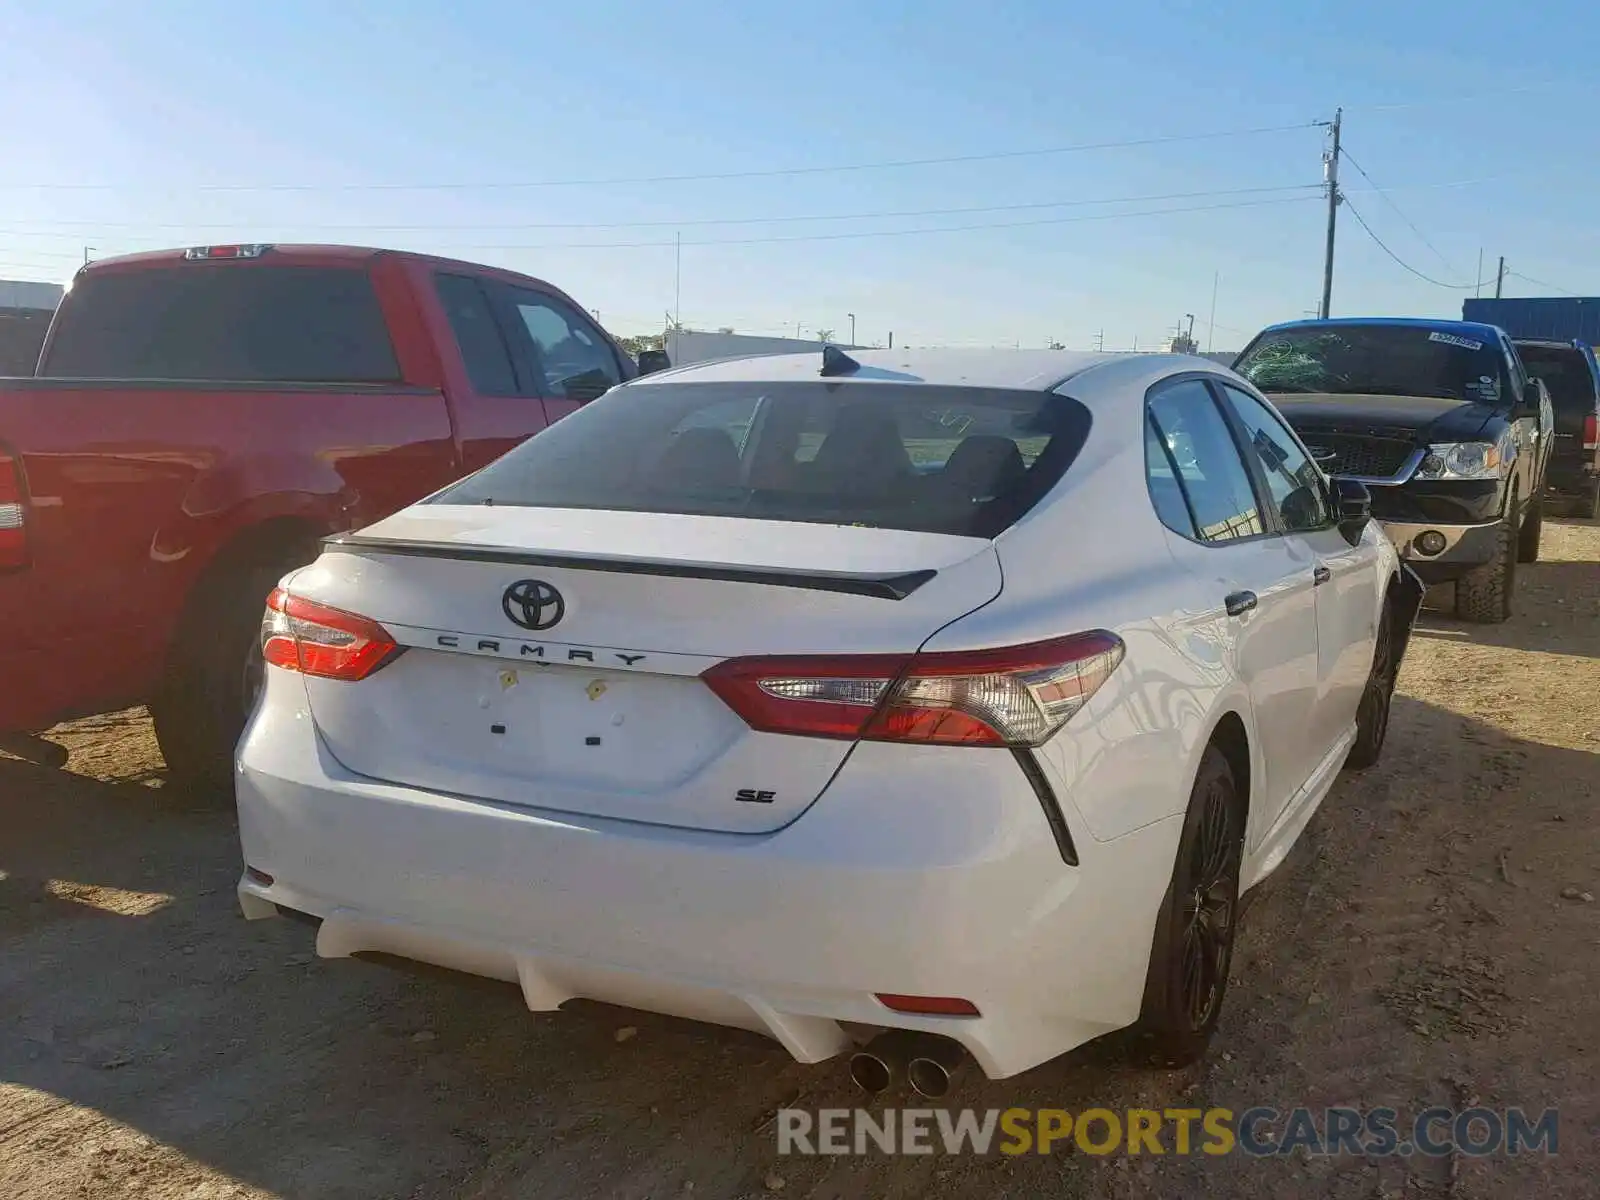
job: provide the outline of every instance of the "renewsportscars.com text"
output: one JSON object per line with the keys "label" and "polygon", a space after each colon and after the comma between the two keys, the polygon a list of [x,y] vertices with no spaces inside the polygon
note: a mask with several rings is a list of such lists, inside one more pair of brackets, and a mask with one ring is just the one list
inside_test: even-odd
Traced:
{"label": "renewsportscars.com text", "polygon": [[1084,1110],[1010,1108],[1005,1110],[891,1109],[780,1109],[776,1129],[779,1154],[832,1155],[899,1154],[1044,1154],[1073,1151],[1097,1155],[1227,1155],[1241,1153],[1255,1157],[1347,1154],[1366,1157],[1558,1153],[1558,1111],[1550,1108],[1532,1117],[1520,1108],[1429,1108],[1406,1120],[1393,1108],[1362,1110],[1346,1107],[1278,1109],[1257,1106],[1237,1113],[1229,1108]]}

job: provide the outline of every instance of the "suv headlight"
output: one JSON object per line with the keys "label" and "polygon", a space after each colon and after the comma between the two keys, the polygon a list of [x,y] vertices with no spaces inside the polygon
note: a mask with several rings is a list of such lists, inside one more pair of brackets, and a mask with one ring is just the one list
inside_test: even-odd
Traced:
{"label": "suv headlight", "polygon": [[1429,445],[1427,454],[1415,473],[1417,478],[1439,480],[1478,480],[1503,478],[1510,459],[1499,444],[1487,442],[1461,442]]}

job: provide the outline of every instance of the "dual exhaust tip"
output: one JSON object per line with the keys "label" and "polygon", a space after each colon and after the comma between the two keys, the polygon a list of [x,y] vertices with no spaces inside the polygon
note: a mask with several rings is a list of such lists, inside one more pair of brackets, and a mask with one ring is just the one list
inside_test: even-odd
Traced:
{"label": "dual exhaust tip", "polygon": [[903,1075],[916,1094],[927,1099],[941,1099],[948,1096],[967,1057],[965,1049],[953,1040],[933,1034],[904,1030],[890,1030],[876,1036],[864,1047],[853,1054],[849,1064],[850,1077],[855,1084],[870,1094],[882,1093]]}

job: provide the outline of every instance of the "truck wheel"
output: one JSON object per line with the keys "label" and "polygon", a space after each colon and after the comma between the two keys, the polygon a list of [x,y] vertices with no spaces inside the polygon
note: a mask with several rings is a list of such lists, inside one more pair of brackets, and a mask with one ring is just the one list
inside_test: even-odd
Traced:
{"label": "truck wheel", "polygon": [[1592,520],[1600,519],[1600,480],[1597,480],[1586,498],[1579,501],[1573,514],[1581,519]]}
{"label": "truck wheel", "polygon": [[1344,770],[1362,770],[1375,765],[1381,754],[1385,742],[1398,666],[1394,651],[1396,643],[1393,609],[1387,602],[1378,627],[1373,662],[1358,710],[1356,739],[1344,762]]}
{"label": "truck wheel", "polygon": [[150,706],[157,740],[174,781],[198,797],[222,803],[232,801],[233,752],[260,691],[265,667],[260,654],[259,630],[267,595],[288,570],[316,556],[314,550],[273,563],[246,563],[230,570],[225,567],[197,587],[163,687]]}
{"label": "truck wheel", "polygon": [[1542,523],[1544,503],[1541,497],[1533,501],[1524,517],[1518,538],[1517,551],[1518,562],[1531,563],[1538,561],[1542,531]]}
{"label": "truck wheel", "polygon": [[1497,551],[1494,561],[1466,572],[1456,583],[1455,612],[1459,619],[1476,623],[1502,623],[1511,616],[1517,561],[1517,541],[1508,518],[1497,527]]}

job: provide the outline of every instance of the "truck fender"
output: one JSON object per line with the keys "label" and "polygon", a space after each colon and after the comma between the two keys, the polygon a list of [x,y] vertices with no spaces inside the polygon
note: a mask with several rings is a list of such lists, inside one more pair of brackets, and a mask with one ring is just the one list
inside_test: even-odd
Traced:
{"label": "truck fender", "polygon": [[283,455],[265,455],[231,460],[216,470],[203,472],[192,481],[175,516],[155,532],[151,548],[151,560],[160,563],[182,562],[197,576],[212,557],[252,528],[285,520],[304,524],[312,537],[347,531],[359,525],[359,495],[331,465],[322,459]]}

